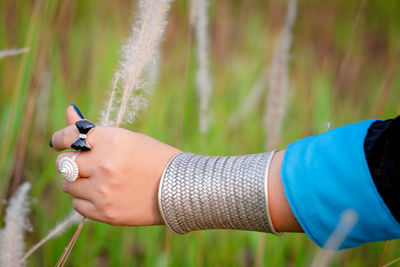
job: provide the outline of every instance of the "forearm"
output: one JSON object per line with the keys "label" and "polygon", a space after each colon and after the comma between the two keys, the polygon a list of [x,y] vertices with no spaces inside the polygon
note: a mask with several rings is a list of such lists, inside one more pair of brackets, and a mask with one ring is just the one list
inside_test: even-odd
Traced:
{"label": "forearm", "polygon": [[[220,175],[220,170],[215,171],[213,163],[216,159],[210,159],[210,163],[186,169],[184,161],[179,163],[180,167],[169,172],[167,180],[174,185],[174,194],[165,199],[161,199],[161,211],[168,209],[164,216],[166,224],[178,233],[207,229],[237,229],[267,232],[305,232],[318,246],[323,246],[339,224],[343,211],[350,210],[359,218],[353,229],[349,229],[344,241],[332,249],[353,247],[368,242],[400,238],[400,225],[392,215],[399,214],[396,199],[392,194],[398,186],[398,150],[390,144],[397,145],[400,118],[392,123],[389,121],[378,127],[374,120],[359,122],[334,129],[323,134],[309,137],[292,143],[286,150],[275,153],[270,161],[260,158],[268,153],[238,157],[231,157],[239,160],[232,160],[234,168],[224,168],[224,173]],[[210,176],[218,182],[222,177],[225,189],[221,191],[217,190],[210,184],[204,183],[204,176]],[[182,182],[174,180],[177,173],[185,177]],[[188,224],[186,220],[190,221],[184,231],[176,230],[182,225]],[[179,199],[179,194],[190,196],[185,200]],[[239,162],[243,158],[249,158],[244,165]],[[374,134],[371,142],[371,134],[367,135],[369,129]],[[181,184],[194,185],[185,189]],[[165,192],[161,184],[160,193]],[[253,221],[259,222],[255,228]],[[377,159],[371,161],[370,155]],[[226,224],[213,223],[218,221]],[[380,137],[376,139],[377,131]],[[375,149],[368,149],[369,145]],[[367,163],[366,152],[369,159]],[[205,187],[206,193],[202,194]],[[373,173],[373,180],[370,171]]]}
{"label": "forearm", "polygon": [[189,153],[182,153],[171,160],[163,174],[159,190],[159,199],[160,211],[167,225],[176,233],[186,233],[192,231],[208,229],[233,229],[277,233],[276,231],[287,232],[301,231],[300,227],[292,213],[284,192],[280,176],[280,168],[284,151],[276,153],[272,152],[242,156],[228,157],[215,157],[201,156]]}

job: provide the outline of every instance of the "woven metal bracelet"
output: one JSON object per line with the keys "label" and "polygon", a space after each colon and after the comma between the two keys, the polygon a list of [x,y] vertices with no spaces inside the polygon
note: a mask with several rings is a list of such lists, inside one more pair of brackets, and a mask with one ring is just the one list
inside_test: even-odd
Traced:
{"label": "woven metal bracelet", "polygon": [[241,156],[221,157],[202,156],[190,153],[182,153],[175,156],[169,163],[165,169],[160,182],[158,196],[160,212],[166,225],[175,233],[182,234],[197,230],[214,229],[228,229],[247,230],[279,234],[272,225],[268,208],[267,181],[269,166],[274,153],[272,152]]}

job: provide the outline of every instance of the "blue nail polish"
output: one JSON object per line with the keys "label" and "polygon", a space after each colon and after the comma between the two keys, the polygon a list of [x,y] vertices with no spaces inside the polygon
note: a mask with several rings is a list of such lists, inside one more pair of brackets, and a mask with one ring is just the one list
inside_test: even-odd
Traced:
{"label": "blue nail polish", "polygon": [[52,141],[50,138],[49,145],[52,149],[53,146]]}
{"label": "blue nail polish", "polygon": [[72,105],[78,115],[81,119],[84,119],[84,117],[81,112],[77,107],[76,105],[72,103],[71,105]]}

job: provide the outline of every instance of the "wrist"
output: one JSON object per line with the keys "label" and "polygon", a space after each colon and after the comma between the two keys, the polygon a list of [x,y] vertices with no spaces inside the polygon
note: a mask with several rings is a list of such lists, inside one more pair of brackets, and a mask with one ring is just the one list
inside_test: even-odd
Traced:
{"label": "wrist", "polygon": [[155,225],[163,225],[165,224],[165,220],[163,219],[162,214],[160,211],[159,193],[159,189],[162,178],[168,166],[173,159],[182,152],[178,149],[171,147],[172,149],[166,153],[166,156],[163,156],[163,160],[158,160],[159,166],[157,169],[158,170],[156,176],[156,184],[154,192],[155,200],[154,202],[155,204],[153,209]]}
{"label": "wrist", "polygon": [[276,152],[272,159],[269,171],[268,187],[269,209],[271,218],[271,222],[274,227],[277,231],[284,232],[303,232],[301,227],[294,215],[287,199],[282,182],[281,175],[281,169],[282,163],[286,150]]}

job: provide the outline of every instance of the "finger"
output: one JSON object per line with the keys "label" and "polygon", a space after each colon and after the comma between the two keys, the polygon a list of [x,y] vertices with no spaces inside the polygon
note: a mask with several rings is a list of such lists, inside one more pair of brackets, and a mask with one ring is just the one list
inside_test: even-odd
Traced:
{"label": "finger", "polygon": [[81,112],[77,107],[75,104],[72,104],[67,108],[66,113],[66,120],[68,125],[72,125],[73,124],[77,121],[84,119],[84,117]]}
{"label": "finger", "polygon": [[100,213],[95,207],[92,202],[91,202],[87,200],[76,198],[75,197],[72,201],[73,208],[79,213],[83,216],[90,219],[97,221],[102,221],[101,218]]}
{"label": "finger", "polygon": [[70,182],[65,179],[62,180],[62,190],[66,193],[76,198],[82,199],[90,201],[94,199],[93,198],[94,187],[92,182],[91,179],[83,179],[79,178],[73,182]]}
{"label": "finger", "polygon": [[57,151],[63,150],[66,149],[71,149],[71,145],[74,141],[78,139],[79,135],[79,131],[75,125],[69,125],[69,126],[54,133],[51,139],[52,147]]}
{"label": "finger", "polygon": [[60,160],[64,157],[71,157],[75,154],[77,154],[75,161],[77,163],[79,171],[78,175],[82,178],[86,178],[91,176],[94,172],[94,168],[92,164],[89,164],[90,160],[90,152],[86,152],[82,153],[70,151],[69,152],[65,152],[58,155],[56,161],[56,167],[59,172],[59,164]]}
{"label": "finger", "polygon": [[[78,140],[79,136],[79,132],[76,126],[77,125],[70,125],[65,128],[58,131],[53,134],[51,140],[50,139],[51,146],[54,150],[58,151],[67,149],[71,149],[71,145],[76,141]],[[95,143],[96,133],[100,127],[96,127],[96,129],[94,129],[90,130],[88,134],[86,139],[89,144],[90,147],[93,148]]]}

